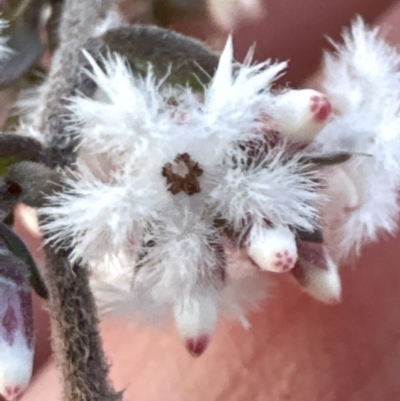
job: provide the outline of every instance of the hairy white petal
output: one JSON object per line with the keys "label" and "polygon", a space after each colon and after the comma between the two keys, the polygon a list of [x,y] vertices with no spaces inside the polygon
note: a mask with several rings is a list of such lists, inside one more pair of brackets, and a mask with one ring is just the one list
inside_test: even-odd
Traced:
{"label": "hairy white petal", "polygon": [[[266,216],[273,225],[292,225],[308,230],[312,229],[316,213],[314,205],[320,199],[316,191],[317,186],[312,175],[305,172],[298,161],[298,157],[294,157],[289,160],[284,159],[284,148],[276,147],[267,154],[260,163],[247,169],[237,168],[227,169],[225,174],[210,194],[216,210],[232,224],[235,230],[240,231],[243,224],[243,216],[251,216],[253,221],[262,221]],[[237,161],[244,158],[239,149],[234,157]]]}

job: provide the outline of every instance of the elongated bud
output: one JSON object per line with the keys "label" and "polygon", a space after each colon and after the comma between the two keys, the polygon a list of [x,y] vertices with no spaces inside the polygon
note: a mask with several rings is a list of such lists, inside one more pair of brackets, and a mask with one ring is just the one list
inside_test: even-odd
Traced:
{"label": "elongated bud", "polygon": [[1,240],[0,269],[0,392],[6,399],[11,400],[17,399],[27,387],[30,381],[32,372],[34,349],[34,336],[32,312],[32,301],[28,275],[23,262],[8,251]]}
{"label": "elongated bud", "polygon": [[267,270],[272,272],[281,273],[285,272],[293,268],[297,260],[297,250],[295,236],[291,230],[284,226],[280,226],[272,228],[266,227],[254,226],[251,230],[249,235],[247,252],[249,256],[255,264],[259,266],[261,270]]}
{"label": "elongated bud", "polygon": [[332,260],[323,244],[300,241],[298,241],[298,245],[299,259],[292,271],[293,275],[302,288],[313,297],[325,303],[335,304],[341,301],[341,283],[337,265]]}
{"label": "elongated bud", "polygon": [[203,287],[202,289],[196,289],[195,293],[189,294],[182,297],[175,305],[174,310],[174,314],[177,328],[184,341],[187,348],[191,355],[196,357],[201,355],[207,347],[215,330],[218,319],[218,295],[216,290]]}
{"label": "elongated bud", "polygon": [[295,141],[308,142],[312,140],[317,135],[330,119],[332,114],[332,107],[330,102],[325,95],[317,91],[308,89],[302,90],[290,90],[282,94],[277,96],[276,107],[272,113],[272,117],[276,124],[276,129],[288,138]]}

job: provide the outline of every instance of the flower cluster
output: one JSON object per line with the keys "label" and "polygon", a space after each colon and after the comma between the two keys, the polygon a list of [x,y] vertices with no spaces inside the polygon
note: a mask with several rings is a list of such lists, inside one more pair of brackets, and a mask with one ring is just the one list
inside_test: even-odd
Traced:
{"label": "flower cluster", "polygon": [[[233,45],[229,39],[210,84],[201,93],[156,79],[150,67],[146,76],[134,75],[121,54],[111,54],[102,60],[102,68],[87,54],[92,69],[86,72],[98,87],[92,98],[79,96],[71,99],[71,131],[80,137],[77,170],[65,174],[66,190],[53,195],[41,212],[52,217],[42,226],[54,243],[62,246],[66,240],[72,248],[71,260],[82,260],[92,267],[94,285],[113,312],[132,310],[157,319],[172,311],[179,331],[193,355],[200,354],[206,346],[222,311],[244,319],[244,309],[264,295],[264,270],[279,272],[291,271],[305,289],[321,300],[334,303],[341,296],[337,263],[366,240],[374,239],[381,228],[392,232],[394,216],[398,213],[397,190],[399,182],[399,84],[398,79],[399,55],[379,38],[376,30],[370,31],[358,20],[335,54],[326,56],[325,94],[312,90],[276,90],[272,85],[286,67],[286,63],[237,64],[233,60]],[[339,152],[352,152],[353,158],[339,166],[322,167]]]}

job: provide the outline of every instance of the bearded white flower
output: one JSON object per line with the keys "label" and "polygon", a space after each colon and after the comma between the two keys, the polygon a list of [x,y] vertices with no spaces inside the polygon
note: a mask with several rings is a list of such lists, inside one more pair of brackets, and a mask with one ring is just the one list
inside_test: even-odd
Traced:
{"label": "bearded white flower", "polygon": [[[150,66],[146,76],[135,75],[121,55],[111,54],[101,60],[101,68],[89,54],[85,54],[92,68],[85,72],[98,87],[92,99],[80,96],[70,99],[71,132],[79,137],[77,170],[65,173],[66,189],[51,196],[49,204],[40,211],[49,219],[42,226],[54,244],[71,246],[71,261],[82,260],[92,268],[93,285],[100,303],[111,313],[123,313],[134,310],[136,314],[158,321],[173,314],[180,333],[191,353],[198,356],[206,347],[221,314],[235,315],[245,323],[244,311],[265,296],[262,270],[281,272],[290,270],[306,291],[324,302],[336,302],[340,299],[341,287],[337,261],[369,239],[373,239],[381,228],[392,231],[398,208],[396,195],[399,184],[398,54],[358,21],[335,56],[326,56],[327,76],[324,94],[310,90],[272,90],[272,84],[286,67],[285,63],[238,64],[233,62],[231,39],[227,43],[214,76],[201,94],[188,87],[170,86],[165,79],[156,79]],[[354,153],[353,158],[340,166],[321,167],[329,158],[316,162],[320,155],[335,155],[339,150]]]}
{"label": "bearded white flower", "polygon": [[[72,125],[80,136],[78,171],[65,180],[69,190],[55,195],[42,211],[52,218],[43,226],[54,242],[62,245],[64,240],[71,239],[72,259],[85,261],[93,267],[95,276],[110,258],[127,283],[126,291],[134,294],[132,301],[149,312],[159,313],[160,305],[166,305],[174,311],[178,327],[195,354],[214,329],[221,305],[225,305],[224,294],[229,294],[230,311],[241,309],[227,289],[232,280],[229,275],[228,260],[223,248],[225,240],[237,246],[251,246],[251,241],[260,242],[256,235],[246,235],[251,227],[264,225],[266,220],[273,226],[285,226],[289,232],[295,229],[310,230],[314,228],[319,196],[316,192],[315,172],[301,159],[303,152],[291,153],[285,139],[271,129],[261,117],[273,113],[277,96],[270,91],[273,80],[285,69],[286,63],[235,66],[232,57],[232,42],[228,41],[215,75],[202,94],[193,92],[190,88],[173,87],[155,79],[150,69],[145,77],[135,76],[120,55],[112,55],[103,61],[104,71],[87,55],[93,70],[88,73],[98,87],[94,98],[75,97],[71,102]],[[214,300],[204,303],[204,292],[208,293]],[[235,282],[236,293],[241,291],[239,283]],[[246,292],[251,303],[252,290]],[[254,290],[255,298],[259,299],[259,292]],[[240,293],[237,303],[244,299]],[[244,287],[249,288],[249,278]]]}
{"label": "bearded white flower", "polygon": [[[325,213],[329,222],[325,230],[326,237],[338,259],[344,259],[352,253],[358,253],[365,242],[377,239],[379,233],[386,232],[393,233],[397,227],[398,205],[398,191],[400,180],[400,71],[400,54],[379,37],[379,28],[367,29],[360,18],[353,25],[350,31],[344,32],[344,45],[335,45],[336,53],[325,55],[324,66],[326,74],[323,86],[336,112],[335,116],[318,135],[317,140],[321,149],[332,149],[349,151],[359,154],[343,166],[339,179],[333,179],[328,191],[333,195]],[[337,177],[337,172],[331,175]]]}

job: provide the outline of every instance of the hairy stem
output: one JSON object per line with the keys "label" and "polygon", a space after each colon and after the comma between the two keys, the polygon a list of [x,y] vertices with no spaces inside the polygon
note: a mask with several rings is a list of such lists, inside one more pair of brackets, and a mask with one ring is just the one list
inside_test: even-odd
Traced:
{"label": "hairy stem", "polygon": [[[56,249],[47,243],[45,247],[47,259],[46,271],[45,275],[49,293],[49,305],[53,329],[53,343],[58,364],[62,371],[65,401],[104,401],[120,399],[121,395],[114,391],[108,380],[108,368],[103,350],[99,332],[96,306],[89,285],[87,266],[68,263],[70,249]],[[73,166],[76,158],[74,141],[66,129],[67,122],[65,118],[67,113],[65,98],[73,94],[77,75],[80,74],[79,63],[80,49],[90,36],[91,30],[106,13],[112,1],[108,0],[65,0],[60,26],[59,37],[60,45],[54,55],[48,80],[43,88],[41,107],[36,124],[37,128],[43,133],[49,150],[50,164],[54,167]]]}
{"label": "hairy stem", "polygon": [[64,385],[64,401],[105,401],[118,400],[122,397],[115,392],[108,381],[108,368],[102,348],[102,344],[98,329],[98,320],[96,306],[89,285],[87,271],[84,266],[77,264],[72,265],[68,263],[68,251],[57,250],[47,247],[46,252],[47,259],[46,276],[50,298],[50,308],[52,323],[54,346],[58,362],[62,370]]}
{"label": "hairy stem", "polygon": [[80,50],[91,35],[93,28],[105,15],[114,0],[65,0],[59,32],[59,47],[54,54],[47,82],[43,85],[42,98],[40,102],[41,108],[38,114],[38,119],[35,123],[45,137],[47,145],[50,149],[50,155],[53,165],[62,166],[71,165],[75,160],[75,148],[76,144],[72,137],[65,132],[66,97],[72,96],[76,88],[77,78],[81,73],[81,55]]}

